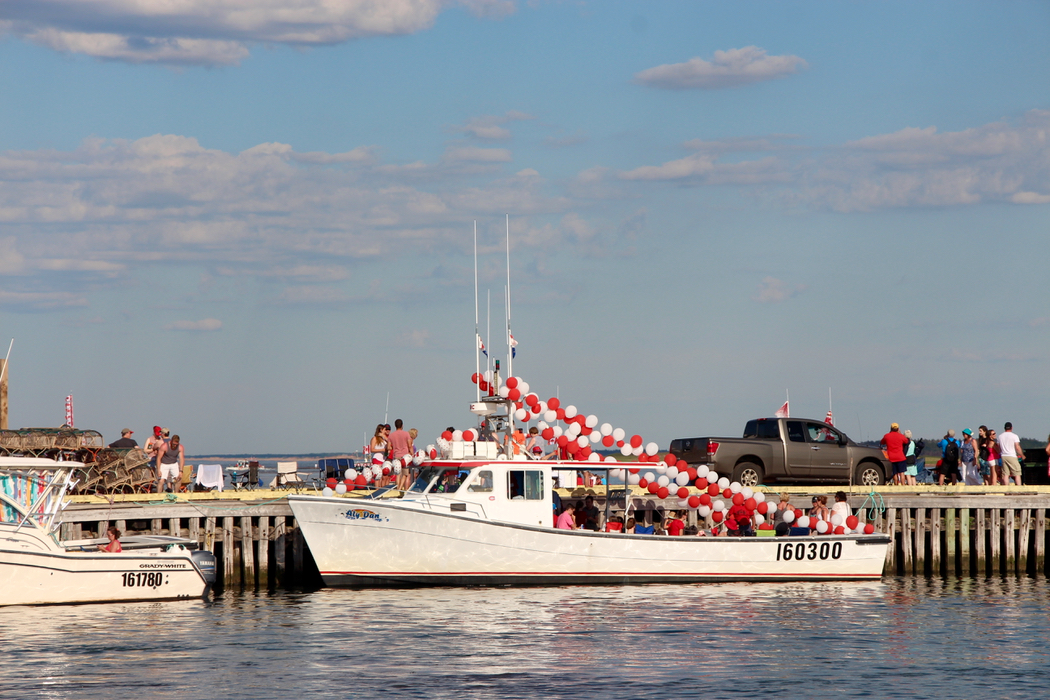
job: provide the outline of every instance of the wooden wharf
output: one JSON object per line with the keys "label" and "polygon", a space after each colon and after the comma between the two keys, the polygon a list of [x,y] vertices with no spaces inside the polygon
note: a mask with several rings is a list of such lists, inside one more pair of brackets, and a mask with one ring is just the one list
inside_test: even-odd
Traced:
{"label": "wooden wharf", "polygon": [[[955,577],[1050,575],[1046,554],[1048,537],[1047,515],[1050,510],[1050,487],[884,487],[870,493],[851,492],[849,503],[862,522],[872,522],[877,532],[889,533],[894,541],[887,554],[884,574]],[[164,534],[188,537],[216,555],[219,563],[219,588],[320,587],[320,575],[286,500],[287,491],[247,490],[167,495],[76,496],[62,515],[62,539],[100,537],[111,524],[127,534]],[[811,495],[838,491],[835,487],[791,487],[765,490],[769,499],[776,502],[779,493],[788,492],[797,507],[809,506]],[[594,494],[597,506],[604,511],[604,487],[558,489],[563,502]],[[671,504],[634,488],[631,503],[641,507],[675,509]],[[614,500],[613,511],[622,508],[623,500]]]}

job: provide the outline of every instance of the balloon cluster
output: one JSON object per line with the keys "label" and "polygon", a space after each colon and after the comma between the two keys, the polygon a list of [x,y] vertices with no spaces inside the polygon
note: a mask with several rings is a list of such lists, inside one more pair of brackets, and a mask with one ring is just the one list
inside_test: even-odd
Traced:
{"label": "balloon cluster", "polygon": [[400,474],[401,470],[412,465],[420,465],[425,459],[424,455],[420,450],[414,455],[409,455],[399,458],[385,461],[381,464],[374,464],[359,470],[352,468],[346,469],[343,481],[330,476],[326,481],[326,485],[322,491],[323,496],[329,497],[335,494],[342,495],[349,491],[373,488],[378,480],[383,477]]}
{"label": "balloon cluster", "polygon": [[831,516],[830,521],[825,521],[812,516],[806,516],[799,508],[792,511],[785,511],[783,517],[784,521],[797,527],[816,530],[820,534],[833,534],[838,535],[855,533],[872,534],[874,530],[874,525],[870,523],[861,523],[855,514],[844,518],[840,513],[836,513]]}

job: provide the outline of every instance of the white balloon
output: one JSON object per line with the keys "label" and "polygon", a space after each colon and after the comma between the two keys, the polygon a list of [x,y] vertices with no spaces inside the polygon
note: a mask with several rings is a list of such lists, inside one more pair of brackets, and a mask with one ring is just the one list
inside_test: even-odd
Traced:
{"label": "white balloon", "polygon": [[392,469],[393,465],[392,462],[388,461],[384,461],[382,465],[382,469],[384,470],[388,470]]}
{"label": "white balloon", "polygon": [[595,462],[600,462],[603,456],[596,452],[592,452],[588,457],[588,461]]}
{"label": "white balloon", "polygon": [[412,463],[416,465],[420,465],[425,459],[424,454],[419,452],[412,458]]}
{"label": "white balloon", "polygon": [[326,486],[322,490],[322,495],[325,497],[332,497],[333,493],[334,493],[332,489]]}
{"label": "white balloon", "polygon": [[598,420],[597,416],[593,414],[586,416],[585,423],[586,427],[593,428],[597,427]]}
{"label": "white balloon", "polygon": [[566,418],[574,418],[578,412],[577,408],[573,405],[568,405],[564,410],[564,414]]}
{"label": "white balloon", "polygon": [[[605,455],[604,462],[615,462],[619,461],[612,455]],[[619,474],[618,479],[623,477],[624,470],[620,469],[616,470]]]}
{"label": "white balloon", "polygon": [[459,430],[455,430],[452,435],[453,442],[459,442],[463,440],[463,431]]}
{"label": "white balloon", "polygon": [[795,518],[794,512],[790,510],[785,510],[783,516],[783,521],[790,524]]}
{"label": "white balloon", "polygon": [[766,519],[763,515],[759,513],[755,513],[754,517],[756,525],[760,525],[764,523]]}
{"label": "white balloon", "polygon": [[639,445],[638,447],[632,448],[632,454],[636,456],[640,456],[643,452],[643,446]]}
{"label": "white balloon", "polygon": [[537,424],[537,429],[541,432],[545,429],[551,426],[544,420],[540,420]]}
{"label": "white balloon", "polygon": [[523,397],[529,393],[529,388],[530,388],[528,383],[519,379],[518,385],[517,387]]}
{"label": "white balloon", "polygon": [[500,386],[497,393],[502,398],[507,398],[509,394],[510,389],[505,385]]}
{"label": "white balloon", "polygon": [[400,474],[402,470],[402,465],[400,459],[393,462],[391,470],[393,474]]}
{"label": "white balloon", "polygon": [[725,502],[721,500],[718,500],[713,502],[712,506],[715,511],[722,512],[726,510]]}
{"label": "white balloon", "polygon": [[587,446],[589,439],[585,436],[580,435],[576,440],[577,444],[582,448]]}
{"label": "white balloon", "polygon": [[543,414],[544,420],[548,423],[554,423],[557,419],[557,415],[556,411],[548,409]]}
{"label": "white balloon", "polygon": [[600,427],[600,432],[602,436],[610,436],[613,432],[613,426],[609,423],[603,423]]}
{"label": "white balloon", "polygon": [[706,477],[709,483],[717,483],[720,477],[717,472],[713,470],[709,470]]}
{"label": "white balloon", "polygon": [[602,437],[597,431],[592,431],[589,436],[587,436],[592,444],[596,444],[601,441]]}
{"label": "white balloon", "polygon": [[349,468],[346,472],[346,477],[352,480],[357,478],[358,474],[357,470],[353,468]]}
{"label": "white balloon", "polygon": [[552,429],[555,440],[559,437],[564,434],[563,428],[559,425],[555,425]]}
{"label": "white balloon", "polygon": [[754,492],[752,497],[756,500],[756,503],[760,503],[766,501],[766,494],[763,492]]}
{"label": "white balloon", "polygon": [[702,505],[698,508],[697,513],[701,518],[705,518],[709,517],[712,511],[711,507],[704,505]]}
{"label": "white balloon", "polygon": [[487,382],[491,384],[493,376],[493,374],[491,370],[486,370],[483,374],[484,378]]}
{"label": "white balloon", "polygon": [[686,472],[681,472],[676,475],[675,479],[675,483],[679,486],[686,486],[690,483],[689,474]]}
{"label": "white balloon", "polygon": [[652,472],[646,472],[643,476],[647,481],[652,482],[656,480],[656,475]]}
{"label": "white balloon", "polygon": [[[745,500],[754,497],[754,490],[749,487],[744,487],[739,491],[743,496]],[[757,498],[756,501],[757,503]]]}
{"label": "white balloon", "polygon": [[707,465],[701,464],[696,469],[698,479],[699,478],[707,478],[708,474],[710,473],[710,469]]}
{"label": "white balloon", "polygon": [[620,449],[622,456],[630,456],[632,453],[632,449],[629,444],[624,444]]}
{"label": "white balloon", "polygon": [[810,518],[807,516],[803,516],[798,519],[797,526],[803,528],[810,528]]}
{"label": "white balloon", "polygon": [[671,466],[666,466],[666,472],[665,472],[670,479],[676,479],[679,473],[679,469],[673,465]]}
{"label": "white balloon", "polygon": [[637,485],[639,482],[641,477],[638,474],[628,473],[626,478],[628,485]]}
{"label": "white balloon", "polygon": [[733,494],[740,493],[743,487],[739,482],[734,481],[728,486]]}
{"label": "white balloon", "polygon": [[341,495],[346,493],[347,489],[345,482],[338,482],[335,488],[335,492]]}
{"label": "white balloon", "polygon": [[530,416],[530,412],[523,408],[515,410],[515,417],[518,421],[525,422],[528,417]]}
{"label": "white balloon", "polygon": [[657,484],[662,487],[667,487],[670,483],[669,478],[665,475],[660,475],[657,479]]}
{"label": "white balloon", "polygon": [[831,524],[836,527],[844,524],[844,520],[843,516],[839,513],[834,513],[831,517]]}
{"label": "white balloon", "polygon": [[666,463],[661,462],[656,464],[654,468],[657,474],[666,474],[667,470]]}
{"label": "white balloon", "polygon": [[821,520],[816,523],[816,529],[818,533],[823,534],[827,532],[829,528],[829,524],[825,521]]}
{"label": "white balloon", "polygon": [[645,452],[650,456],[654,456],[659,452],[659,448],[658,444],[654,442],[649,442],[645,447]]}
{"label": "white balloon", "polygon": [[547,403],[543,401],[539,401],[537,405],[538,409],[537,414],[545,414],[548,409]]}
{"label": "white balloon", "polygon": [[726,477],[722,477],[718,479],[717,484],[719,486],[720,490],[724,491],[725,489],[730,487],[730,480]]}
{"label": "white balloon", "polygon": [[617,442],[623,440],[626,434],[624,429],[620,428],[615,428],[612,433],[613,437]]}

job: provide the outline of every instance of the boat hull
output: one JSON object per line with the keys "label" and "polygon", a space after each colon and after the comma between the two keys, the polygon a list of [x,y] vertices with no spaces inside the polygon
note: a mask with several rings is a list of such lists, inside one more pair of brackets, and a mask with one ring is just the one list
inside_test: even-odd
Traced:
{"label": "boat hull", "polygon": [[206,592],[207,584],[193,563],[189,553],[100,553],[21,551],[0,547],[0,606],[15,605],[56,604],[201,598]]}
{"label": "boat hull", "polygon": [[290,495],[289,502],[326,586],[411,586],[618,584],[731,581],[869,580],[880,579],[890,539],[883,535],[864,535],[775,538],[672,537],[574,531],[499,522],[427,509],[423,504]]}

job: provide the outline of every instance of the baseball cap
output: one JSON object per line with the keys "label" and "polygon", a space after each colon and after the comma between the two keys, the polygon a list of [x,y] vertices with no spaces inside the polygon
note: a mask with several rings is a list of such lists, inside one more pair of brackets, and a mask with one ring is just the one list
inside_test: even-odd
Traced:
{"label": "baseball cap", "polygon": [[899,429],[899,424],[897,423],[892,423],[890,427],[891,430],[895,430]]}
{"label": "baseball cap", "polygon": [[129,428],[126,428],[121,431],[122,436],[123,435],[127,434],[128,435],[133,434],[134,431]]}

